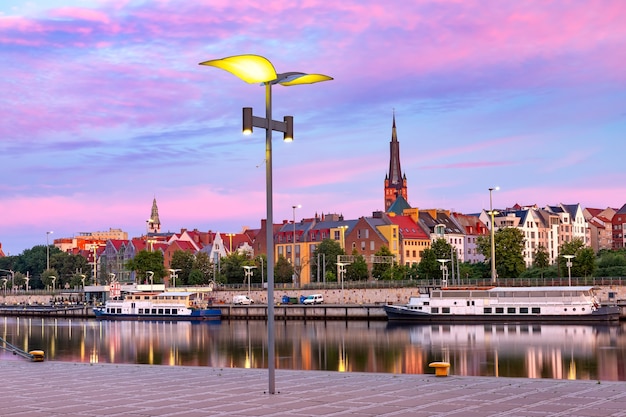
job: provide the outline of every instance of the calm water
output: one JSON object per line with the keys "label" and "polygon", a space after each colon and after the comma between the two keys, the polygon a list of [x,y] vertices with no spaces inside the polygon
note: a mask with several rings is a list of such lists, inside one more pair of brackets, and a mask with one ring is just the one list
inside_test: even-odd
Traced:
{"label": "calm water", "polygon": [[[389,325],[385,322],[346,322],[290,321],[275,323],[277,369],[318,370],[419,374],[432,373],[428,365],[431,361],[445,360],[451,363],[451,373],[461,375],[626,381],[626,328],[624,324],[596,326],[588,325]],[[0,337],[25,350],[44,349],[46,360],[93,363],[116,363],[251,368],[267,368],[266,323],[261,321],[226,321],[219,323],[109,321],[0,317]],[[0,360],[24,360],[1,349]]]}

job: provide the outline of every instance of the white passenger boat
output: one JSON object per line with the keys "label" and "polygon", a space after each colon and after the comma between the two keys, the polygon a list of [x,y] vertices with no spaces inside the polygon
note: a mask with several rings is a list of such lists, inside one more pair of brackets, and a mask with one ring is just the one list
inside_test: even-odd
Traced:
{"label": "white passenger boat", "polygon": [[583,321],[606,321],[619,320],[619,306],[600,306],[595,292],[596,286],[560,286],[558,287],[502,287],[480,288],[452,288],[432,289],[429,294],[422,294],[410,298],[409,303],[404,305],[385,305],[384,309],[390,321],[427,322],[524,322],[528,321],[547,322],[568,322],[577,323]]}
{"label": "white passenger boat", "polygon": [[94,307],[93,311],[97,319],[122,320],[221,320],[221,309],[209,308],[209,301],[204,294],[192,292],[133,292],[121,297],[107,300],[104,306]]}

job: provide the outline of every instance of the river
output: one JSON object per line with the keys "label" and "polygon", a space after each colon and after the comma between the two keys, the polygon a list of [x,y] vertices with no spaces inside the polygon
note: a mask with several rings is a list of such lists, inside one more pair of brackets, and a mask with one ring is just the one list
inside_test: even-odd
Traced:
{"label": "river", "polygon": [[[446,361],[451,364],[450,373],[458,375],[626,381],[626,324],[602,325],[534,325],[530,324],[456,325],[394,325],[379,321],[277,321],[275,325],[276,369],[315,370],[417,374],[433,373],[428,364],[433,361]],[[263,321],[223,321],[219,323],[197,322],[100,321],[89,319],[69,319],[0,317],[0,337],[23,350],[43,350],[48,361],[96,363],[173,365],[248,368],[267,368],[267,324]],[[0,350],[0,360],[25,360],[5,350]]]}

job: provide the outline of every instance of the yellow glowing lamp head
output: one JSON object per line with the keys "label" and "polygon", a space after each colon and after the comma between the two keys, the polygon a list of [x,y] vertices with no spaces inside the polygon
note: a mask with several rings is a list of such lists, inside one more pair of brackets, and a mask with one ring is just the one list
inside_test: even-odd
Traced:
{"label": "yellow glowing lamp head", "polygon": [[200,65],[204,65],[211,66],[222,69],[229,72],[248,83],[264,83],[277,79],[277,74],[273,66],[270,61],[263,57],[258,55],[237,55],[229,57],[201,62]]}
{"label": "yellow glowing lamp head", "polygon": [[306,84],[311,84],[324,81],[333,80],[332,77],[321,74],[314,74],[294,73],[299,75],[293,77],[289,77],[283,81],[278,81],[279,85],[288,86]]}

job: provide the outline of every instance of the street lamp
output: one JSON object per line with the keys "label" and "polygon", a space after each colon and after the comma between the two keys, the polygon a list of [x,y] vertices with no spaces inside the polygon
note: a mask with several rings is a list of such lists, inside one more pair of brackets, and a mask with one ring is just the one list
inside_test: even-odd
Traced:
{"label": "street lamp", "polygon": [[296,280],[297,282],[296,261],[296,228],[295,213],[296,209],[301,208],[301,205],[297,204],[299,205],[294,205],[292,206],[293,212],[293,230],[292,253],[292,257],[293,261],[292,264],[293,268],[293,272],[292,283],[297,284]]}
{"label": "street lamp", "polygon": [[46,250],[47,268],[45,269],[49,270],[50,269],[49,256],[49,235],[53,233],[53,231],[47,231],[46,234]]}
{"label": "street lamp", "polygon": [[97,244],[93,244],[92,243],[91,248],[93,251],[93,272],[94,286],[98,285],[97,284],[97,250],[98,246]]}
{"label": "street lamp", "polygon": [[268,364],[269,394],[275,394],[275,348],[274,325],[274,261],[272,189],[272,131],[284,132],[284,141],[293,141],[293,116],[284,116],[284,122],[272,120],[272,101],[271,89],[273,84],[279,84],[286,86],[314,83],[331,80],[333,78],[322,74],[308,74],[297,72],[277,73],[272,63],[264,57],[256,55],[238,55],[229,57],[201,62],[200,65],[212,66],[229,72],[248,83],[265,85],[266,116],[262,118],[253,116],[251,108],[243,108],[243,134],[251,134],[254,127],[266,129],[266,212],[266,235],[268,267],[267,271],[268,293]]}
{"label": "street lamp", "polygon": [[341,262],[337,262],[338,274],[338,279],[341,279],[341,285],[342,303],[345,304],[344,287],[345,273],[346,271],[345,267],[351,263]]}
{"label": "street lamp", "polygon": [[255,266],[243,266],[245,274],[245,278],[247,278],[248,282],[248,296],[250,295],[251,287],[251,279],[253,275],[253,269],[257,267]]}
{"label": "street lamp", "polygon": [[153,280],[154,272],[152,271],[146,271],[146,274],[148,278],[150,281],[151,287],[151,291],[153,291]]}
{"label": "street lamp", "polygon": [[55,291],[55,287],[56,289],[55,285],[57,278],[56,276],[50,276],[51,282],[52,280],[53,290],[53,294]]}
{"label": "street lamp", "polygon": [[[15,281],[14,283],[15,272],[12,270],[0,269],[0,271],[7,272],[11,274],[12,290],[12,292],[15,287]],[[6,288],[5,289],[6,291]]]}
{"label": "street lamp", "polygon": [[176,287],[176,285],[175,281],[178,276],[178,272],[182,271],[180,270],[182,269],[168,269],[169,272],[172,279],[173,285],[173,287]]}
{"label": "street lamp", "polygon": [[573,265],[571,260],[576,256],[574,255],[563,255],[563,256],[567,261],[566,260],[566,265],[568,269],[568,285],[571,286],[571,269],[572,265]]}
{"label": "street lamp", "polygon": [[493,210],[492,197],[492,192],[495,190],[499,190],[499,186],[489,188],[489,193],[490,211],[489,213],[491,217],[490,233],[491,235],[491,273],[492,283],[496,283],[496,273],[495,252],[495,242],[494,215],[497,213]]}
{"label": "street lamp", "polygon": [[440,268],[442,272],[442,287],[447,287],[448,273],[448,268],[446,264],[446,263],[450,261],[449,259],[437,259],[437,261],[441,263]]}

